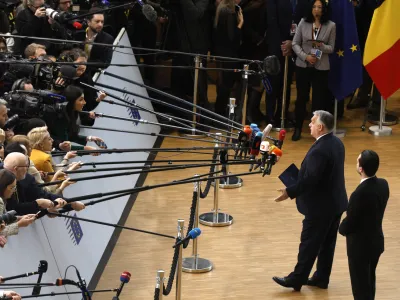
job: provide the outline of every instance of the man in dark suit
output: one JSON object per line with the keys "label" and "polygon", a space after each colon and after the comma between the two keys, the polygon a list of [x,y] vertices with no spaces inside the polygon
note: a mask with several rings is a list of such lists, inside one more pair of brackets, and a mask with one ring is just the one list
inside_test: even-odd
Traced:
{"label": "man in dark suit", "polygon": [[[327,111],[316,111],[309,125],[311,134],[316,140],[304,159],[299,172],[297,183],[281,190],[282,195],[274,200],[278,202],[295,197],[298,211],[305,216],[302,231],[297,264],[293,272],[286,277],[273,277],[274,281],[285,287],[294,288],[297,292],[305,284],[327,289],[332,267],[338,229],[342,213],[347,209],[347,196],[345,187],[344,170],[345,150],[342,142],[332,134],[334,123],[334,117]],[[308,279],[310,273],[317,257],[318,259],[316,271],[312,277]]]}
{"label": "man in dark suit", "polygon": [[[275,55],[279,58],[281,66],[281,73],[276,76],[269,76],[272,87],[271,94],[266,93],[267,117],[267,122],[274,122],[275,127],[280,127],[284,75],[285,57],[292,56],[292,40],[297,26],[305,14],[309,5],[309,0],[266,0],[267,28],[266,37],[266,42],[268,49],[268,55]],[[286,104],[285,111],[288,111],[290,100],[290,87],[294,68],[293,59],[289,57],[288,62],[287,92],[286,97]],[[254,100],[249,99],[250,102]]]}
{"label": "man in dark suit", "polygon": [[357,163],[357,171],[361,176],[361,182],[351,196],[346,216],[340,225],[339,230],[340,234],[346,236],[348,260],[353,294],[355,300],[373,300],[375,296],[376,277],[375,272],[380,256],[384,251],[384,237],[382,227],[382,222],[389,195],[389,186],[385,179],[377,178],[376,175],[379,165],[379,158],[378,154],[371,150],[365,150],[358,156]]}
{"label": "man in dark suit", "polygon": [[87,17],[87,21],[88,25],[86,31],[81,31],[76,34],[76,39],[80,41],[84,41],[88,43],[84,45],[84,49],[89,58],[87,62],[97,64],[88,66],[89,73],[92,73],[95,69],[100,68],[107,68],[111,62],[113,53],[112,47],[107,46],[93,45],[89,44],[92,43],[113,44],[114,38],[109,34],[103,31],[104,23],[104,16],[103,12],[98,12],[102,9],[96,7],[89,9],[89,13],[94,13]]}

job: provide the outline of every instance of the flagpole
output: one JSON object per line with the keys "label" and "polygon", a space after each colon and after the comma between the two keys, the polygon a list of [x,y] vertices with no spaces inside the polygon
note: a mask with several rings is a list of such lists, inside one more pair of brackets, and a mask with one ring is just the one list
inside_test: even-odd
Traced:
{"label": "flagpole", "polygon": [[384,121],[385,117],[385,100],[381,95],[381,99],[380,114],[379,125],[377,125],[369,127],[369,133],[376,136],[390,136],[392,133],[392,128],[385,126],[383,126]]}
{"label": "flagpole", "polygon": [[[344,129],[337,129],[337,113],[338,115],[337,109],[337,105],[338,101],[335,97],[334,106],[334,128],[333,132],[336,137],[341,138],[345,137],[346,133],[346,130]],[[342,101],[344,101],[343,99]]]}

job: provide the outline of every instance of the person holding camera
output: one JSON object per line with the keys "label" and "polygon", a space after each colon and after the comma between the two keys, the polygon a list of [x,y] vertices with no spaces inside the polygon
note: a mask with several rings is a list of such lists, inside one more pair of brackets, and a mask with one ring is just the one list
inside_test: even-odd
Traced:
{"label": "person holding camera", "polygon": [[[7,214],[5,202],[12,197],[16,189],[17,184],[15,175],[11,172],[7,170],[3,169],[4,170],[0,170],[0,214]],[[34,222],[36,218],[34,214],[29,214],[21,217],[17,217],[16,221],[6,225],[4,229],[0,233],[1,236],[6,237],[13,235],[17,235],[20,228],[28,226]],[[0,247],[4,247],[1,242]]]}
{"label": "person holding camera", "polygon": [[21,39],[19,53],[23,53],[26,47],[33,42],[44,45],[47,49],[51,49],[51,43],[47,41],[43,40],[35,40],[35,37],[48,38],[52,38],[52,30],[47,16],[46,15],[46,10],[44,6],[44,0],[27,0],[25,4],[25,9],[18,13],[16,20],[16,28],[18,35],[23,36],[28,36],[33,38]]}
{"label": "person holding camera", "polygon": [[301,20],[296,31],[292,44],[293,50],[297,56],[296,63],[296,76],[297,98],[295,106],[296,127],[291,140],[296,141],[300,139],[304,120],[306,116],[306,104],[309,99],[310,89],[312,86],[312,111],[323,110],[328,111],[332,111],[332,98],[328,86],[328,76],[330,68],[329,58],[329,54],[334,52],[336,33],[336,27],[335,23],[329,20],[327,3],[323,0],[312,0],[306,17]]}

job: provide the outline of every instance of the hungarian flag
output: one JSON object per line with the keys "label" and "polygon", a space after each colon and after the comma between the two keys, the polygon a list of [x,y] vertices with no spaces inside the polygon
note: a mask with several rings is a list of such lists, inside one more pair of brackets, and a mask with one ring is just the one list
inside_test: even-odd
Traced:
{"label": "hungarian flag", "polygon": [[379,0],[380,4],[375,10],[366,42],[363,62],[368,72],[384,99],[388,98],[400,88],[400,29],[399,25],[400,15],[400,0]]}

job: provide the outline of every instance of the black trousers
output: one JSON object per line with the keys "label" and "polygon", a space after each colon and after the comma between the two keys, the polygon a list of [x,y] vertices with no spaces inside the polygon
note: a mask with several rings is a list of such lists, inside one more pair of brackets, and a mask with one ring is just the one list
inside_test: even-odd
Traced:
{"label": "black trousers", "polygon": [[307,113],[306,109],[306,105],[309,100],[310,90],[312,86],[312,111],[320,110],[331,111],[332,109],[332,96],[329,90],[328,83],[328,78],[329,70],[325,71],[318,70],[314,68],[306,68],[296,67],[296,76],[297,98],[295,106],[296,128],[301,129]]}
{"label": "black trousers", "polygon": [[331,272],[335,249],[338,229],[341,217],[341,214],[329,217],[311,217],[305,216],[301,235],[301,242],[299,248],[298,261],[293,272],[288,276],[293,282],[301,284],[306,284],[315,261],[318,256],[317,269],[313,276],[317,281],[328,284]]}
{"label": "black trousers", "polygon": [[356,256],[352,257],[348,257],[349,268],[353,295],[355,300],[371,300],[375,299],[376,281],[376,277],[375,272],[380,257],[380,253],[369,257]]}

